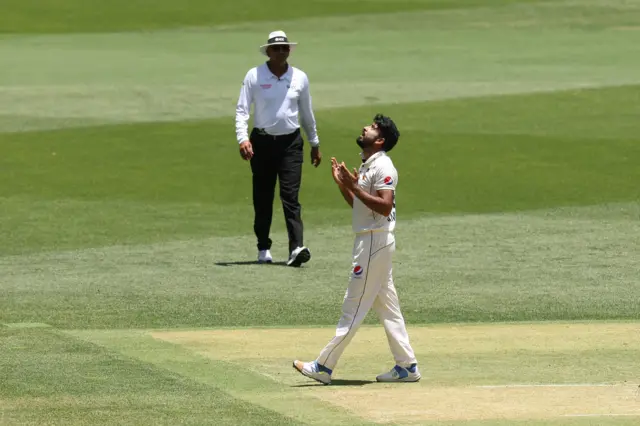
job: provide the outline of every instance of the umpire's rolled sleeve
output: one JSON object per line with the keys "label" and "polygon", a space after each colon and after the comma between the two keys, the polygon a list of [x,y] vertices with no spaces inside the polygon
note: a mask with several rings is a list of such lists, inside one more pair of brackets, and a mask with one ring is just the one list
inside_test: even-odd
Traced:
{"label": "umpire's rolled sleeve", "polygon": [[305,74],[303,88],[300,95],[299,104],[299,109],[302,123],[301,123],[309,140],[310,146],[318,146],[320,142],[318,137],[315,117],[313,111],[311,94],[310,93],[308,77]]}

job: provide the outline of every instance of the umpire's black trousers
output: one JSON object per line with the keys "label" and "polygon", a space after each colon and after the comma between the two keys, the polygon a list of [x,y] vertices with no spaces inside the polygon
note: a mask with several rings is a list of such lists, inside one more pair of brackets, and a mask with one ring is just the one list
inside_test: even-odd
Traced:
{"label": "umpire's black trousers", "polygon": [[299,129],[288,135],[275,136],[269,135],[262,130],[254,128],[250,136],[254,154],[250,162],[252,171],[254,216],[254,231],[257,238],[257,244],[258,250],[270,249],[272,242],[270,236],[276,180],[279,180],[280,196],[284,212],[289,241],[289,253],[299,246],[303,246],[303,225],[301,217],[301,206],[298,200],[298,196],[301,182],[303,158],[303,139]]}

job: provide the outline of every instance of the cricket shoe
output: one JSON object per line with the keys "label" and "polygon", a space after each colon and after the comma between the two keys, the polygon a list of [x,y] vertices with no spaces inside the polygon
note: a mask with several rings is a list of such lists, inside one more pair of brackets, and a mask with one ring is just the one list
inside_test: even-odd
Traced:
{"label": "cricket shoe", "polygon": [[293,367],[299,372],[305,376],[313,379],[317,381],[326,385],[331,384],[331,378],[332,370],[317,363],[317,361],[307,362],[303,362],[296,359],[293,363]]}
{"label": "cricket shoe", "polygon": [[258,263],[272,263],[272,256],[270,252],[270,250],[260,250],[258,254]]}
{"label": "cricket shoe", "polygon": [[311,254],[308,248],[304,247],[298,247],[292,251],[287,263],[288,266],[299,267],[303,263],[305,263],[309,261],[311,257]]}
{"label": "cricket shoe", "polygon": [[413,363],[410,367],[402,367],[398,365],[395,366],[388,372],[377,376],[376,379],[379,382],[416,382],[420,380],[421,376],[417,364]]}

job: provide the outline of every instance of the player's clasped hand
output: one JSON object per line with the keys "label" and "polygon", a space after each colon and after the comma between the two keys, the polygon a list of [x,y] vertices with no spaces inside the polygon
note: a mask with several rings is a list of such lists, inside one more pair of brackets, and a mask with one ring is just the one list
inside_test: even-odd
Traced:
{"label": "player's clasped hand", "polygon": [[339,166],[335,157],[332,157],[331,160],[332,172],[332,176],[337,185],[341,185],[340,170]]}
{"label": "player's clasped hand", "polygon": [[250,160],[253,156],[253,151],[251,142],[247,140],[242,142],[239,147],[241,157],[245,160]]}
{"label": "player's clasped hand", "polygon": [[332,176],[334,180],[337,184],[346,188],[353,188],[357,183],[359,179],[358,172],[354,167],[353,174],[349,172],[344,162],[338,163],[335,157],[332,157],[331,160],[332,172]]}
{"label": "player's clasped hand", "polygon": [[339,167],[340,179],[344,186],[349,189],[354,188],[358,181],[358,172],[354,167],[353,174],[349,171],[344,162],[342,162]]}

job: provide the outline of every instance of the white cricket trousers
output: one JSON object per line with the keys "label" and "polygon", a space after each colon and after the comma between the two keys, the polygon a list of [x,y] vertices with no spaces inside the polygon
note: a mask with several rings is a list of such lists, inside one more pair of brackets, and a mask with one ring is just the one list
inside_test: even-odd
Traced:
{"label": "white cricket trousers", "polygon": [[368,232],[356,235],[353,250],[353,265],[348,287],[344,298],[341,317],[338,323],[335,335],[322,351],[317,359],[318,363],[330,369],[334,369],[339,359],[357,331],[369,311],[373,307],[384,327],[391,352],[397,364],[406,368],[417,361],[411,346],[392,276],[392,257],[395,251],[395,236],[389,232]]}

